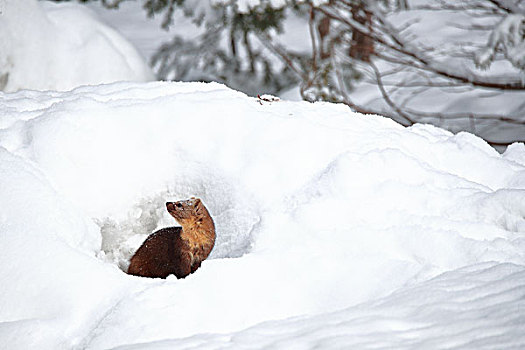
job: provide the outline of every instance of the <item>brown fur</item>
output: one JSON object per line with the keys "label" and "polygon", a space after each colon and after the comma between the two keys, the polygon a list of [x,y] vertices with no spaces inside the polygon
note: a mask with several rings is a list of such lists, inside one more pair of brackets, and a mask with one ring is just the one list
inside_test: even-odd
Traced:
{"label": "brown fur", "polygon": [[150,235],[131,258],[127,274],[146,277],[156,277],[165,278],[172,273],[178,278],[183,278],[194,272],[201,266],[201,262],[207,258],[213,248],[215,240],[215,228],[212,218],[200,199],[192,198],[187,200],[166,203],[167,210],[182,227],[170,227],[159,230]]}

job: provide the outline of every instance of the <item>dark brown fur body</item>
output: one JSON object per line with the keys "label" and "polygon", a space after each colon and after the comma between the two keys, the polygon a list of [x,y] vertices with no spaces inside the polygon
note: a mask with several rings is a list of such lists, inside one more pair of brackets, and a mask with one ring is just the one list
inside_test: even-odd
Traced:
{"label": "dark brown fur body", "polygon": [[172,273],[178,278],[183,278],[194,272],[201,266],[201,262],[208,256],[214,246],[215,238],[214,225],[210,215],[200,200],[193,199],[171,203],[166,203],[168,211],[183,227],[170,227],[159,230],[150,235],[131,258],[128,270],[128,274],[139,276],[165,278]]}
{"label": "dark brown fur body", "polygon": [[[178,278],[183,278],[192,272],[191,263],[191,259],[188,254],[183,254],[184,248],[184,244],[180,236],[183,227],[168,227],[155,232],[148,237],[134,255],[131,260],[128,270],[128,274],[140,276],[165,278],[172,273]],[[194,267],[193,271],[197,270]]]}

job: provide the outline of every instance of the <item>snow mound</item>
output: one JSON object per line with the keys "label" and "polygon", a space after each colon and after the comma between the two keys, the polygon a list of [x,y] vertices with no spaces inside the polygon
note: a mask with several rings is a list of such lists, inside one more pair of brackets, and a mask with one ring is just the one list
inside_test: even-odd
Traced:
{"label": "snow mound", "polygon": [[153,81],[153,74],[140,55],[131,44],[113,29],[98,21],[94,13],[83,6],[75,4],[58,4],[33,0],[18,0],[14,1],[6,1],[0,12],[0,90],[13,91],[24,89],[49,90],[68,90],[78,86],[123,81]]}
{"label": "snow mound", "polygon": [[114,348],[121,350],[146,349],[254,349],[340,349],[344,348],[367,349],[455,349],[516,349],[525,347],[523,315],[525,283],[525,267],[516,265],[484,263],[445,273],[429,281],[401,290],[387,297],[333,313],[264,323],[236,333],[228,334],[201,334],[188,338],[130,345]]}
{"label": "snow mound", "polygon": [[[407,346],[411,344],[430,345],[441,338],[451,347],[460,347],[473,339],[466,320],[473,316],[477,325],[516,344],[525,341],[520,321],[523,300],[516,297],[524,289],[525,247],[525,147],[516,143],[502,155],[475,136],[465,133],[454,134],[425,124],[405,128],[386,118],[356,114],[340,104],[276,101],[260,101],[217,84],[155,82],[146,84],[124,83],[78,88],[69,92],[24,91],[0,95],[0,230],[4,244],[0,245],[0,339],[11,348],[75,348],[98,349],[145,343],[144,347],[223,346],[223,342],[241,347],[287,346],[302,338],[304,347],[351,347],[362,339],[363,349],[378,344]],[[193,196],[202,198],[217,224],[217,244],[211,256],[196,273],[185,279],[149,279],[126,275],[127,261],[148,234],[159,228],[176,224],[164,209],[164,202]],[[508,317],[495,313],[500,286],[506,310],[519,310]],[[300,316],[303,318],[264,324],[242,331],[261,322]],[[453,337],[454,325],[465,327]],[[441,287],[450,289],[450,299]]]}

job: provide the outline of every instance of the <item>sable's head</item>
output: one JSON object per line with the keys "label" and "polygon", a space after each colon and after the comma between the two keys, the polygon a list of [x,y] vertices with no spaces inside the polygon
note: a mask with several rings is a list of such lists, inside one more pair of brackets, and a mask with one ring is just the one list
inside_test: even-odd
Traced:
{"label": "sable's head", "polygon": [[200,199],[193,197],[192,198],[175,202],[167,202],[166,205],[168,211],[179,223],[179,224],[183,225],[184,221],[190,219],[195,219],[196,215],[200,215],[201,211],[202,203]]}

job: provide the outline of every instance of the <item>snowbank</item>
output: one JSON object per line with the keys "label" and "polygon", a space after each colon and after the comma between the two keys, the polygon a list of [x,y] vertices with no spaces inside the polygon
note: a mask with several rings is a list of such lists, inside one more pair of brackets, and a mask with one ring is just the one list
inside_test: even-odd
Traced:
{"label": "snowbank", "polygon": [[[346,106],[323,103],[258,101],[218,84],[156,82],[145,84],[122,83],[79,88],[70,92],[22,92],[0,95],[0,230],[3,242],[0,248],[0,338],[7,348],[76,348],[99,349],[144,343],[152,347],[287,347],[301,338],[304,349],[316,345],[329,348],[350,347],[358,338],[389,345],[432,344],[442,328],[447,339],[460,323],[456,311],[479,320],[473,323],[502,335],[513,344],[523,344],[523,299],[525,259],[525,147],[516,143],[503,156],[471,133],[456,134],[422,124],[406,129],[386,118],[352,113]],[[154,229],[175,224],[164,209],[164,202],[194,195],[201,197],[216,221],[218,241],[210,259],[194,274],[183,280],[154,280],[123,274],[130,255]],[[452,347],[470,343],[473,332],[458,332]],[[301,316],[302,318],[263,324],[246,329],[265,321]],[[496,313],[502,301],[505,310],[514,310],[511,316]],[[203,333],[230,333],[226,335],[196,335]],[[453,272],[428,280],[448,270]]]}
{"label": "snowbank", "polygon": [[34,0],[5,1],[0,12],[0,90],[11,91],[22,89],[51,90],[68,90],[81,85],[97,84],[119,81],[153,81],[153,74],[140,55],[131,44],[113,29],[98,21],[94,13],[83,6],[75,4],[58,4],[50,2],[38,2]]}
{"label": "snowbank", "polygon": [[329,314],[294,318],[288,320],[267,322],[233,334],[201,334],[178,340],[163,340],[151,343],[118,347],[119,350],[145,349],[251,349],[393,349],[519,349],[525,346],[523,317],[525,274],[523,266],[487,263],[477,265],[447,273],[417,286],[404,289],[386,298]]}

